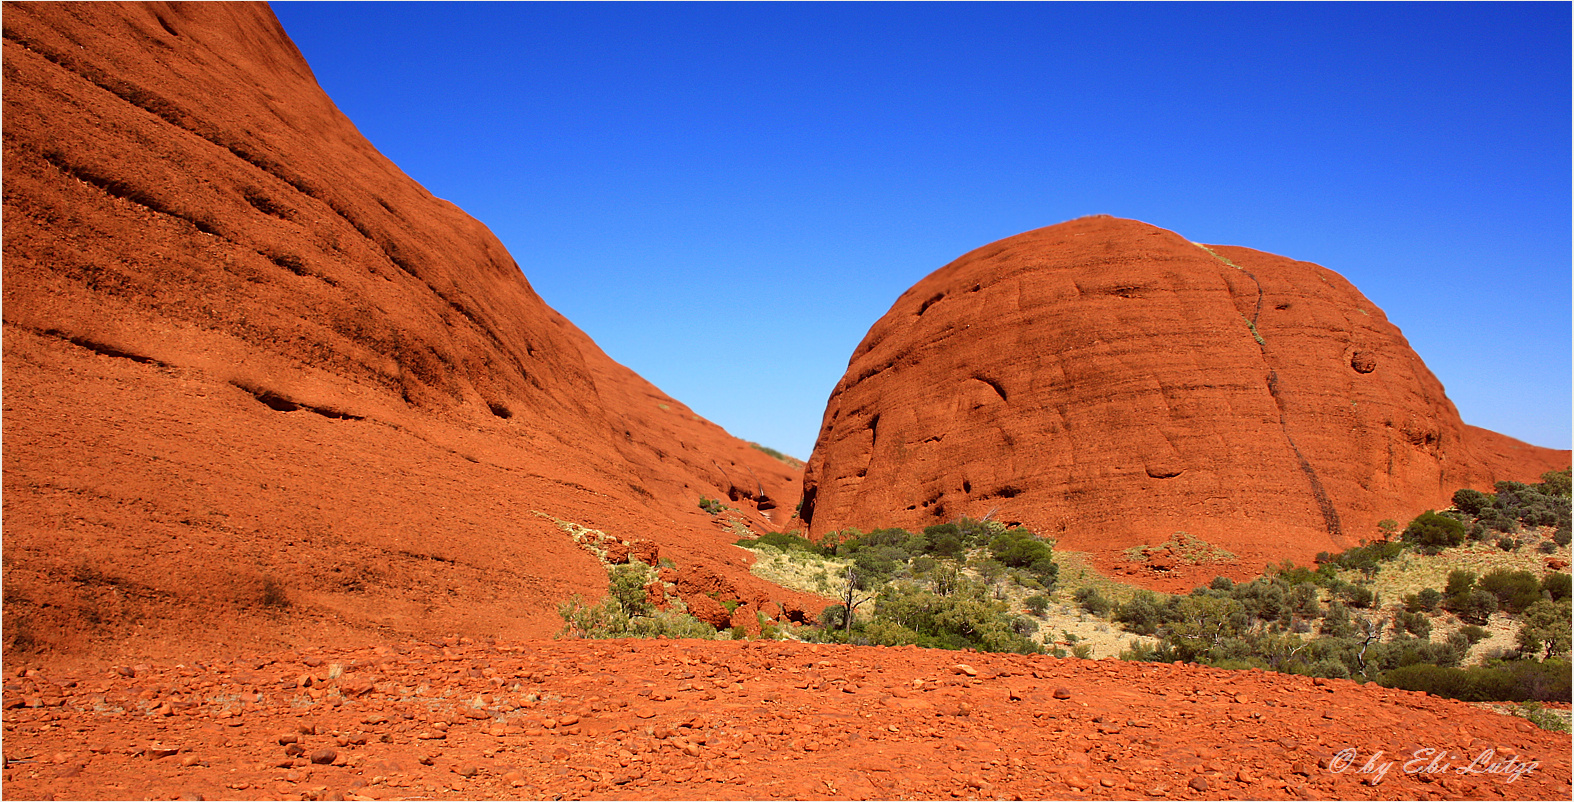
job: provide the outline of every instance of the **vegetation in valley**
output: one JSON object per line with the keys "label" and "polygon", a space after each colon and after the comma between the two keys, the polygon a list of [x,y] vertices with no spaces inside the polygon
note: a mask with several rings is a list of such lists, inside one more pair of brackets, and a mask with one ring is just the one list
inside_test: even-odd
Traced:
{"label": "vegetation in valley", "polygon": [[[1570,574],[1501,566],[1478,572],[1466,566],[1493,563],[1493,552],[1520,565],[1538,565],[1543,554],[1567,554],[1570,511],[1569,470],[1547,473],[1538,485],[1499,481],[1494,494],[1461,489],[1451,510],[1425,512],[1409,523],[1395,540],[1377,540],[1337,554],[1320,553],[1315,569],[1286,562],[1243,584],[1221,578],[1184,596],[1164,597],[1143,590],[1124,603],[1114,604],[1095,591],[1080,593],[1077,600],[1090,614],[1108,615],[1130,633],[1152,636],[1157,642],[1134,642],[1125,659],[1198,663],[1227,668],[1258,668],[1296,674],[1353,679],[1473,701],[1568,701],[1570,697]],[[1458,564],[1441,583],[1385,597],[1382,589],[1411,586],[1382,581],[1383,574],[1436,574],[1440,565]],[[1397,524],[1385,520],[1382,533],[1398,532]],[[1485,650],[1475,648],[1490,638],[1500,643]]]}
{"label": "vegetation in valley", "polygon": [[906,645],[1002,652],[1035,653],[1047,650],[1035,619],[1018,611],[1031,608],[1055,587],[1059,569],[1050,544],[1025,529],[966,519],[931,526],[918,533],[892,527],[867,533],[852,529],[830,533],[816,543],[795,534],[771,534],[738,543],[772,557],[761,574],[783,583],[841,598],[822,612],[816,625],[795,630],[795,636],[808,640],[862,644]]}
{"label": "vegetation in valley", "polygon": [[[1284,562],[1246,583],[1220,577],[1186,595],[1168,596],[1104,580],[1070,554],[1058,560],[1052,543],[1022,528],[966,518],[912,532],[897,528],[832,532],[815,542],[794,533],[770,533],[737,541],[757,554],[755,572],[779,584],[839,599],[807,626],[762,621],[762,635],[816,641],[1089,656],[1089,645],[1069,630],[1049,631],[1050,608],[1072,605],[1079,616],[1126,632],[1124,659],[1192,663],[1364,681],[1473,701],[1522,703],[1512,711],[1548,727],[1562,721],[1536,705],[1570,699],[1571,576],[1544,568],[1548,555],[1569,556],[1570,471],[1547,473],[1537,485],[1500,481],[1493,494],[1461,489],[1448,510],[1424,512],[1402,528],[1392,520],[1378,523],[1377,539],[1342,552],[1318,554],[1313,567]],[[743,632],[719,632],[669,605],[667,613],[653,609],[646,598],[655,569],[633,563],[609,568],[610,596],[596,606],[575,600],[561,607],[565,635],[583,637],[744,637]],[[1228,553],[1178,532],[1167,550],[1197,564],[1228,558]],[[1065,558],[1074,566],[1070,586],[1060,586]],[[720,501],[702,499],[709,513],[726,513]]]}

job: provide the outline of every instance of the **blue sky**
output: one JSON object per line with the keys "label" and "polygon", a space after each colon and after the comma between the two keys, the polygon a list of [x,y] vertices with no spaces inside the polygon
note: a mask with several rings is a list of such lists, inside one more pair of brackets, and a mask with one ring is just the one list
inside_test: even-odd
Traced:
{"label": "blue sky", "polygon": [[1246,246],[1324,265],[1344,275],[1386,312],[1441,381],[1466,421],[1545,446],[1569,448],[1571,410],[1571,7],[1565,3],[1118,4],[279,3],[272,6],[330,96],[376,147],[419,182],[488,225],[507,246],[536,290],[616,359],[737,436],[808,458],[829,395],[866,330],[914,282],[975,246],[1093,212],[1139,219],[1203,242]]}

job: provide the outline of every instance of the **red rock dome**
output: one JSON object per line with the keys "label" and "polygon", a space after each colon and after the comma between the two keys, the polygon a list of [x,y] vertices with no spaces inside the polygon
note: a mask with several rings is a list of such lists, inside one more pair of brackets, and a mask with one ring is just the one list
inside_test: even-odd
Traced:
{"label": "red rock dome", "polygon": [[1339,551],[1376,535],[1375,522],[1446,505],[1453,490],[1507,478],[1528,479],[1569,464],[1569,452],[1539,448],[1462,424],[1444,389],[1381,311],[1332,270],[1244,248],[1197,245],[1172,232],[1136,221],[1094,216],[1024,233],[972,251],[930,275],[902,295],[859,345],[832,396],[805,477],[802,517],[814,535],[851,526],[916,528],[966,515],[1021,523],[1118,568],[1125,548],[1161,544],[1182,531],[1234,554],[1237,573],[1254,574],[1268,561],[1291,558],[1304,563],[1321,550]]}
{"label": "red rock dome", "polygon": [[595,598],[607,591],[607,574],[552,518],[594,528],[676,562],[676,586],[718,614],[721,605],[697,588],[742,603],[740,616],[816,602],[752,578],[735,534],[697,507],[701,495],[724,499],[745,525],[770,530],[796,503],[800,473],[712,425],[613,360],[537,296],[506,249],[481,223],[428,192],[380,154],[328,98],[265,4],[54,4],[5,5],[4,180],[4,499],[7,650],[164,655],[454,633],[522,637],[551,635],[560,625],[554,606],[576,593]]}

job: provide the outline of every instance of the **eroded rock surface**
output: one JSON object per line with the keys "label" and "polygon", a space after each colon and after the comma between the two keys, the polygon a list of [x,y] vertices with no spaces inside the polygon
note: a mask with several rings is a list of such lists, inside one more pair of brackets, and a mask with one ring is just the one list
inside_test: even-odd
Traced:
{"label": "eroded rock surface", "polygon": [[761,610],[818,605],[750,577],[736,535],[695,506],[703,494],[729,502],[743,524],[764,532],[792,513],[801,474],[706,421],[611,359],[535,294],[512,257],[483,225],[425,190],[375,150],[329,100],[265,4],[6,4],[4,9],[4,413],[5,625],[7,656],[44,650],[99,659],[305,643],[354,642],[391,633],[549,635],[560,625],[553,606],[576,593],[598,598],[607,589],[604,570],[553,519],[655,544],[646,551],[729,578],[739,601]]}
{"label": "eroded rock surface", "polygon": [[[1135,221],[1095,216],[1029,232],[972,251],[917,283],[870,329],[831,398],[805,478],[803,517],[815,535],[849,526],[918,528],[964,515],[1021,523],[1118,567],[1123,549],[1164,543],[1182,531],[1236,554],[1234,573],[1253,576],[1269,559],[1306,562],[1319,551],[1339,551],[1376,536],[1375,522],[1446,505],[1452,491],[1505,479],[1531,480],[1569,464],[1569,452],[1539,448],[1463,424],[1440,384],[1381,311],[1336,273],[1318,266],[1244,248],[1197,245],[1172,232]],[[1224,568],[1210,564],[1184,579],[1205,581]]]}

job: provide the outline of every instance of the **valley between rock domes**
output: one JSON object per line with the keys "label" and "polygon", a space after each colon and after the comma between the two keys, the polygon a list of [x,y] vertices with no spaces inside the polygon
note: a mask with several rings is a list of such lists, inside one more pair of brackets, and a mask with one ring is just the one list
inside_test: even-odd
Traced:
{"label": "valley between rock domes", "polygon": [[[804,474],[721,430],[616,362],[540,298],[487,228],[403,175],[331,103],[267,6],[250,4],[4,4],[4,774],[6,798],[503,798],[1054,798],[1568,798],[1568,739],[1458,703],[1349,683],[1179,666],[761,641],[551,641],[561,601],[607,594],[606,568],[568,533],[598,530],[597,549],[645,555],[692,613],[719,628],[810,618],[831,600],[760,581],[736,537],[788,525]],[[957,469],[899,479],[857,513],[833,485],[857,474],[836,464],[881,453],[893,441],[837,430],[811,463],[814,527],[896,524],[914,495],[955,513],[982,514],[967,494],[1002,491],[1016,467],[999,461],[1008,427],[959,427],[946,437],[983,441]],[[1539,761],[1528,776],[1387,774],[1379,785],[1317,765],[1348,746],[1363,756],[1430,748]],[[1190,450],[1139,437],[1089,464],[1121,479],[1192,482],[1208,473]],[[1278,451],[1267,474],[1292,511],[1253,538],[1308,534],[1307,555],[1322,547],[1324,512],[1286,481],[1306,474]],[[1475,467],[1518,456],[1521,443],[1417,416],[1394,427],[1410,445],[1476,443]],[[948,425],[1022,393],[1017,376],[956,377],[966,387]],[[1140,433],[1156,394],[1144,386],[1129,409],[1089,408]],[[909,294],[893,310],[935,323],[960,305]],[[1186,258],[1233,278],[1192,245],[1147,233],[1159,258]],[[854,361],[887,355],[906,323],[880,325]],[[1145,289],[1109,276],[1098,302],[1115,310]],[[1262,358],[1234,319],[1219,352]],[[1279,257],[1220,247],[1224,256],[1270,275]],[[1364,480],[1319,467],[1336,502]],[[1129,515],[1167,528],[1173,496]],[[1266,383],[1233,382],[1253,411],[1263,406]],[[1407,467],[1378,498],[1404,497],[1416,474]],[[872,412],[840,396],[843,422]],[[723,517],[699,510],[701,497],[725,500]],[[1054,506],[1031,489],[1001,497]],[[1291,333],[1259,324],[1274,347]],[[1440,388],[1418,410],[1446,407]],[[1376,349],[1382,373],[1397,344]],[[1315,460],[1317,437],[1295,431]]]}

